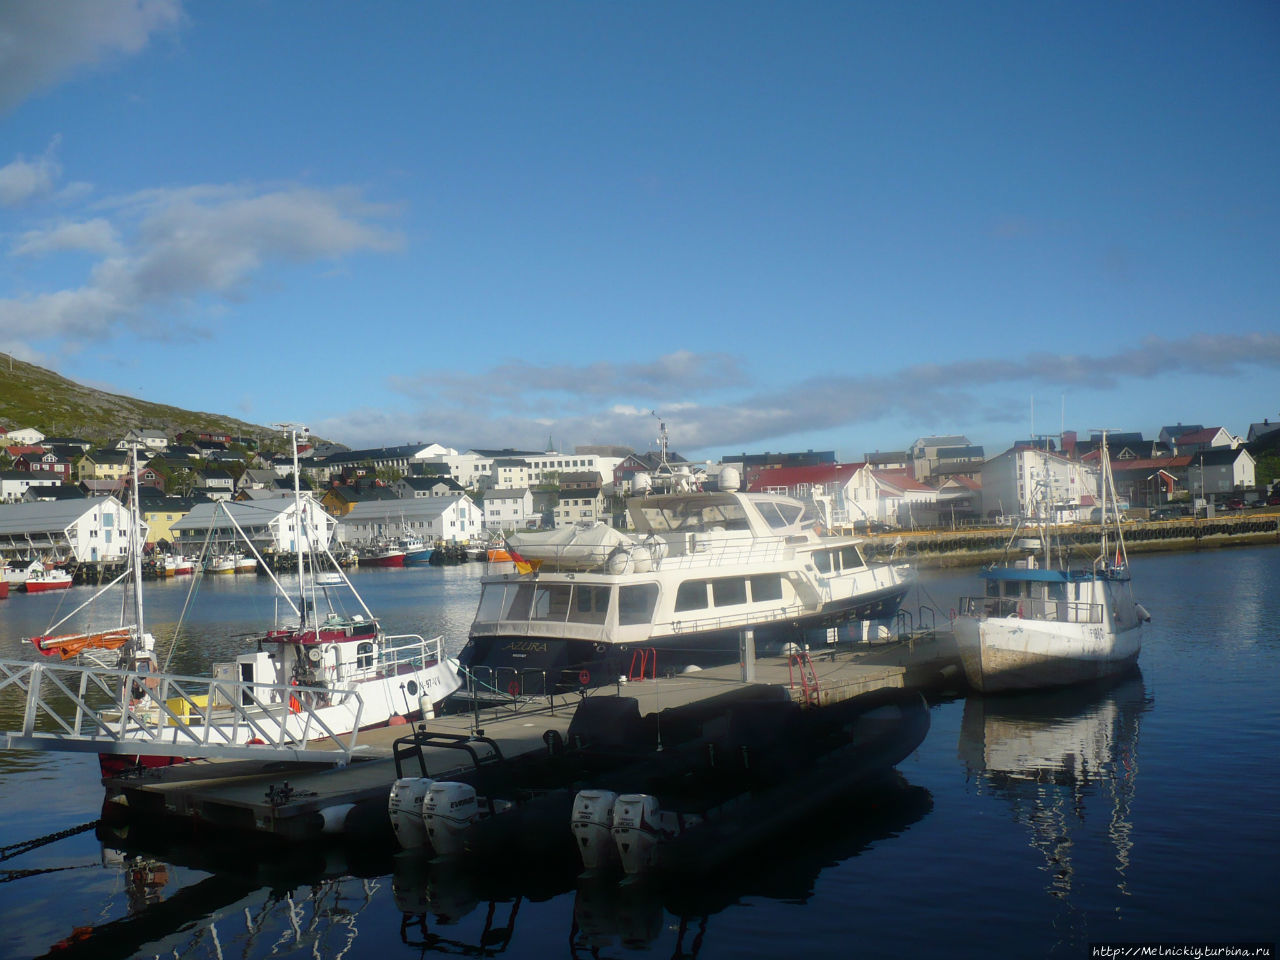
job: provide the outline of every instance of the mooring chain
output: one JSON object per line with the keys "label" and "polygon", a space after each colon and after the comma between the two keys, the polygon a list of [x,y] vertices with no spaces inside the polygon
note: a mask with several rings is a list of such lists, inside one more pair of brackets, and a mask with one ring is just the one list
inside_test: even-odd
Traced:
{"label": "mooring chain", "polygon": [[66,829],[41,837],[6,846],[0,847],[0,861],[6,860],[41,846],[94,829],[99,821],[95,820],[78,826]]}

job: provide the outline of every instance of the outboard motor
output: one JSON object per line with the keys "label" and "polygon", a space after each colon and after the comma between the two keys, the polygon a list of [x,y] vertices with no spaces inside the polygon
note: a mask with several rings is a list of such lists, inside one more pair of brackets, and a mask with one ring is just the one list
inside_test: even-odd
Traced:
{"label": "outboard motor", "polygon": [[423,816],[423,803],[434,781],[428,778],[400,778],[393,783],[388,800],[388,812],[393,830],[402,849],[419,849],[427,846],[427,836]]}
{"label": "outboard motor", "polygon": [[616,798],[613,810],[612,834],[623,868],[627,874],[634,875],[647,871],[656,864],[658,843],[664,838],[659,828],[660,814],[657,798],[651,795],[639,794],[624,794]]}
{"label": "outboard motor", "polygon": [[578,792],[574,800],[571,827],[584,868],[592,872],[602,870],[616,862],[617,849],[612,834],[615,805],[617,794],[607,790],[584,790]]}
{"label": "outboard motor", "polygon": [[423,807],[423,817],[428,841],[439,857],[457,857],[465,851],[465,836],[471,825],[479,817],[479,805],[475,788],[470,784],[454,781],[437,781],[430,786]]}

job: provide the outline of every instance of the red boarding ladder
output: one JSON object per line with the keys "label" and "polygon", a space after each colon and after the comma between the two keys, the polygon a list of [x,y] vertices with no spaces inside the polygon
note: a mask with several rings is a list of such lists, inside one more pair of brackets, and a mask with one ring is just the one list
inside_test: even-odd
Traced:
{"label": "red boarding ladder", "polygon": [[809,652],[805,650],[790,654],[789,659],[789,677],[790,687],[794,689],[796,682],[795,674],[798,669],[803,700],[815,706],[820,705],[820,697],[819,682]]}
{"label": "red boarding ladder", "polygon": [[628,681],[641,681],[645,679],[657,679],[657,661],[656,648],[639,648],[634,650],[628,675]]}

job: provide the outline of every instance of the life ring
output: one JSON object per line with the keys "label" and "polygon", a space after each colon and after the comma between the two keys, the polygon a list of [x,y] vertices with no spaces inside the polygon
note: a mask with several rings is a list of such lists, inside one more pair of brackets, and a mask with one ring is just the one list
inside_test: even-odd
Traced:
{"label": "life ring", "polygon": [[518,696],[520,690],[520,686],[518,680],[512,680],[508,686],[508,693],[513,697]]}
{"label": "life ring", "polygon": [[588,685],[591,678],[589,670],[584,668],[579,672],[578,677],[579,683],[584,687]]}

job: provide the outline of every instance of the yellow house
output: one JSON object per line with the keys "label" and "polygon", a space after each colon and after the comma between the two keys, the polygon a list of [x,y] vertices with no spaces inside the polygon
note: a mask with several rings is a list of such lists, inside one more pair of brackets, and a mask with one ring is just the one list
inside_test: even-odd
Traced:
{"label": "yellow house", "polygon": [[112,450],[95,450],[83,455],[77,466],[77,478],[79,482],[94,481],[109,481],[114,482],[123,480],[129,472],[128,456],[123,452]]}
{"label": "yellow house", "polygon": [[168,498],[163,502],[158,500],[148,504],[145,497],[142,506],[142,515],[147,528],[146,544],[152,545],[164,540],[173,543],[174,537],[171,528],[174,523],[186,516],[194,504],[193,500],[182,498]]}

